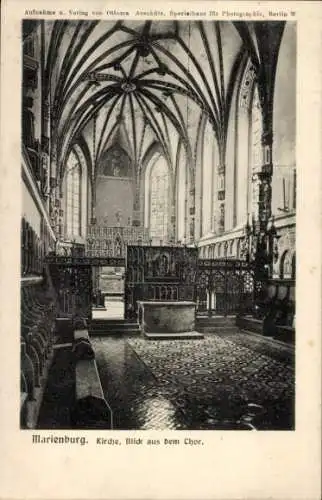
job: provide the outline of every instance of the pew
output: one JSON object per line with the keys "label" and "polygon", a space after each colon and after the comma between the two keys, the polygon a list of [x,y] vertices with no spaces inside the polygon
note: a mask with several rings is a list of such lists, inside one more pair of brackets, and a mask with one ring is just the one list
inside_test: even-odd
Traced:
{"label": "pew", "polygon": [[25,278],[21,285],[21,388],[20,411],[20,424],[22,428],[35,428],[37,424],[38,416],[47,377],[48,370],[53,356],[54,328],[55,310],[55,294],[41,278],[36,284],[33,280],[29,280]]}
{"label": "pew", "polygon": [[286,342],[295,343],[295,280],[275,279],[269,282],[267,288],[263,293],[260,299],[257,303],[253,316],[245,314],[240,314],[236,319],[237,326],[242,329],[254,332]]}

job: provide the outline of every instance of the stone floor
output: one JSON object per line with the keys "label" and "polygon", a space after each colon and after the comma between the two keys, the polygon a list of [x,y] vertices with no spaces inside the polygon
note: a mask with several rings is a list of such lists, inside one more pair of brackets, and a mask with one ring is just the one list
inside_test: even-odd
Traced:
{"label": "stone floor", "polygon": [[71,346],[67,345],[63,347],[57,347],[54,352],[54,356],[52,365],[49,371],[47,382],[41,407],[38,420],[38,429],[71,429],[71,409],[75,402],[75,378],[74,374],[75,370]]}
{"label": "stone floor", "polygon": [[222,335],[208,334],[201,340],[147,340],[141,337],[136,338],[97,337],[91,339],[94,347],[104,394],[114,412],[114,428],[119,429],[150,429],[231,430],[235,429],[284,430],[294,428],[294,396],[295,386],[294,351],[292,347],[257,336],[237,332]]}

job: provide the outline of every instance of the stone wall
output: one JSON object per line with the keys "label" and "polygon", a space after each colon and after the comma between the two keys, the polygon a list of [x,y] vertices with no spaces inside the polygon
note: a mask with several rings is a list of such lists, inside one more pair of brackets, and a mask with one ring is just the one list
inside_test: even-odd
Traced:
{"label": "stone wall", "polygon": [[98,225],[115,226],[119,223],[123,226],[131,225],[133,217],[133,182],[131,178],[119,178],[100,176],[99,175],[96,186],[96,216]]}

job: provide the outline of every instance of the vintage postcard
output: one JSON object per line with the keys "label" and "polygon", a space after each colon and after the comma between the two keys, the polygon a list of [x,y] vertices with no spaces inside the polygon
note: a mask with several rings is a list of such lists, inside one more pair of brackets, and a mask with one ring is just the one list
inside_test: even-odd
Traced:
{"label": "vintage postcard", "polygon": [[2,412],[0,433],[4,461],[1,474],[0,499],[238,499],[320,499],[321,381],[321,254],[322,8],[318,2],[177,2],[63,2],[6,0],[2,9],[1,122],[1,326],[3,333],[1,392]]}

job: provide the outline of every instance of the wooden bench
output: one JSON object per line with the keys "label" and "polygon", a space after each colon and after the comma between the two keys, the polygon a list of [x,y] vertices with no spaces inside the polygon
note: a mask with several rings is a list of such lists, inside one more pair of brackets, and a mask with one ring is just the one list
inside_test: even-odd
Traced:
{"label": "wooden bench", "polygon": [[245,314],[239,315],[236,319],[236,323],[239,328],[262,334],[283,341],[291,343],[295,343],[295,329],[294,325],[295,307],[295,280],[290,280],[273,279],[269,282],[267,288],[263,294],[262,300],[258,302],[256,313],[253,317]]}
{"label": "wooden bench", "polygon": [[88,330],[74,330],[74,341],[73,350],[75,358],[75,407],[72,412],[72,420],[74,428],[83,429],[110,429],[113,427],[112,416],[112,412],[105,398],[101,383],[93,349],[89,337]]}

